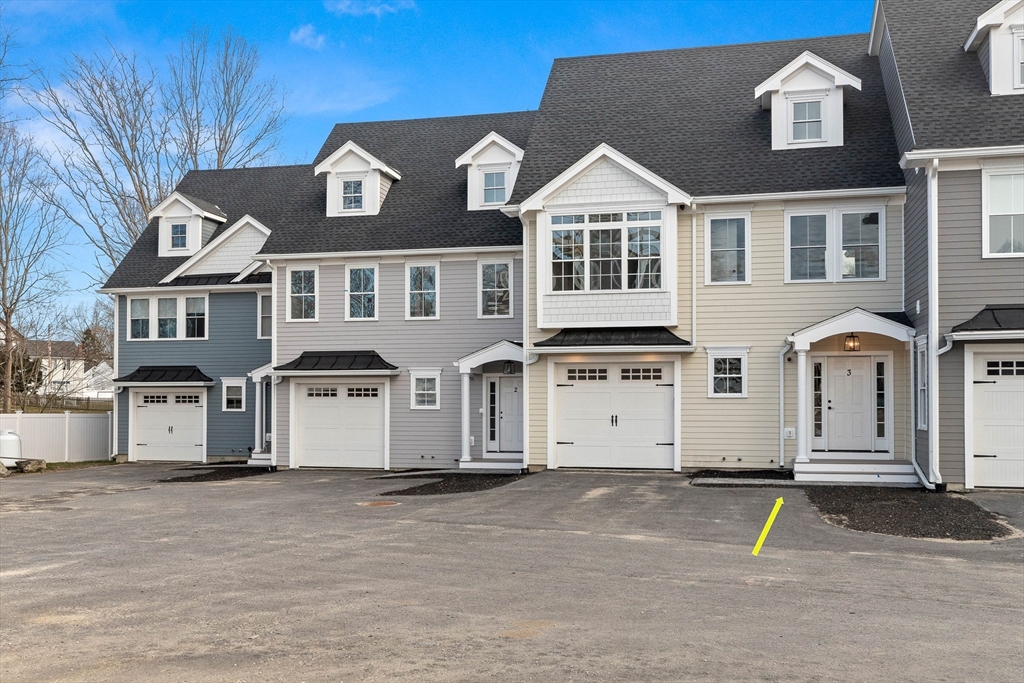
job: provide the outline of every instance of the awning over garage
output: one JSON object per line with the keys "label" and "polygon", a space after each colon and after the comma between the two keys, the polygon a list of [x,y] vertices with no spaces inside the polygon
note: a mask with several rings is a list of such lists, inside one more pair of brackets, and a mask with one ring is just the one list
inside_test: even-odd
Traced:
{"label": "awning over garage", "polygon": [[307,351],[288,363],[275,367],[272,374],[281,375],[332,375],[336,374],[377,375],[388,375],[397,374],[399,367],[384,360],[377,352],[370,350],[358,351]]}
{"label": "awning over garage", "polygon": [[148,386],[212,386],[214,383],[213,379],[206,375],[196,366],[187,366],[169,365],[167,366],[141,366],[134,371],[128,374],[113,380],[114,383],[129,386],[133,385]]}
{"label": "awning over garage", "polygon": [[594,351],[625,350],[633,352],[649,350],[666,352],[675,351],[694,351],[691,342],[678,337],[664,327],[629,327],[627,328],[590,328],[564,329],[547,339],[535,343],[533,347],[550,352],[562,352],[579,350]]}
{"label": "awning over garage", "polygon": [[1024,306],[1013,304],[1008,305],[988,305],[972,318],[952,328],[950,336],[954,339],[1015,339],[1024,337]]}

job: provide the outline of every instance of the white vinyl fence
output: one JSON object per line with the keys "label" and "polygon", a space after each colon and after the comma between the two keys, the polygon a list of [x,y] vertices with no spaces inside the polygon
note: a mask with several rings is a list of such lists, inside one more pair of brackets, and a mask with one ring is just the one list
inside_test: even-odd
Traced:
{"label": "white vinyl fence", "polygon": [[104,414],[61,413],[39,414],[24,414],[19,411],[13,414],[0,414],[0,429],[12,430],[21,437],[22,457],[28,459],[42,459],[48,462],[102,460],[108,459],[113,450],[112,444],[113,432],[113,415],[111,411]]}

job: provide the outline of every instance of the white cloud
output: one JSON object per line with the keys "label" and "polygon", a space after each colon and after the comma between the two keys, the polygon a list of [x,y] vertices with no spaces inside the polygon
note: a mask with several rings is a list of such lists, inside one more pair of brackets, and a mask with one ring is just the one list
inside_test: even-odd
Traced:
{"label": "white cloud", "polygon": [[386,14],[395,14],[403,10],[416,8],[415,0],[325,0],[324,5],[326,9],[334,14],[356,16],[373,15],[379,18]]}
{"label": "white cloud", "polygon": [[305,24],[291,31],[289,35],[290,42],[305,47],[316,50],[320,49],[324,46],[325,40],[325,36],[317,33],[315,27],[311,24]]}

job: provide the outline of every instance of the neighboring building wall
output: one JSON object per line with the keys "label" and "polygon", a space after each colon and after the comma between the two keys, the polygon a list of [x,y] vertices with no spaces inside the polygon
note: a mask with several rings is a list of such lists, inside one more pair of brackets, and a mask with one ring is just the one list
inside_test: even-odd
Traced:
{"label": "neighboring building wall", "polygon": [[[249,446],[254,446],[255,413],[255,384],[249,380],[246,385],[246,409],[244,413],[223,412],[221,377],[246,377],[247,373],[269,362],[271,354],[271,340],[257,340],[257,295],[253,292],[210,292],[208,304],[208,340],[150,340],[126,341],[127,296],[118,295],[118,328],[117,332],[118,358],[117,376],[123,376],[144,365],[196,365],[216,382],[207,391],[207,455],[245,455]],[[129,392],[127,388],[116,395],[118,415],[118,454],[128,454],[128,423],[130,412]]]}
{"label": "neighboring building wall", "polygon": [[897,144],[898,150],[902,153],[914,148],[915,144],[912,127],[887,26],[884,31],[878,56],[889,109]]}
{"label": "neighboring building wall", "polygon": [[[345,265],[341,263],[319,265],[319,322],[286,322],[287,278],[285,266],[277,267],[277,365],[291,361],[304,351],[373,350],[402,371],[391,378],[390,435],[390,467],[450,467],[461,457],[461,379],[454,361],[501,340],[519,341],[522,336],[523,289],[521,256],[517,254],[513,270],[513,318],[477,319],[478,291],[478,260],[475,254],[440,258],[438,299],[440,317],[436,320],[406,320],[406,268],[404,260],[385,260],[378,264],[377,321],[345,321]],[[440,410],[411,410],[409,368],[441,368]],[[289,386],[287,381],[276,385],[276,428],[274,432],[274,448],[279,468],[289,465]],[[471,381],[471,434],[474,438],[473,455],[481,454],[482,424],[478,408],[482,407],[482,376],[474,374]],[[492,254],[481,256],[481,260],[495,258]]]}

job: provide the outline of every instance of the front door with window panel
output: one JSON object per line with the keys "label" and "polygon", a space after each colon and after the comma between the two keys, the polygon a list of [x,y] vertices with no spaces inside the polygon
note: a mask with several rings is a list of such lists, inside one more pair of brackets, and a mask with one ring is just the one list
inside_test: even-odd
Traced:
{"label": "front door with window panel", "polygon": [[872,362],[869,356],[841,356],[829,358],[827,362],[828,371],[825,413],[826,413],[828,451],[869,451],[873,449],[874,441],[873,427],[875,422],[874,415],[871,368]]}
{"label": "front door with window panel", "polygon": [[499,390],[499,403],[498,434],[499,450],[503,452],[516,452],[521,453],[523,449],[523,432],[522,377],[502,377],[498,380]]}
{"label": "front door with window panel", "polygon": [[186,391],[148,390],[133,392],[133,412],[134,422],[132,429],[134,459],[140,461],[176,461],[203,462],[205,449],[204,444],[203,421],[205,406],[205,392],[194,390]]}

